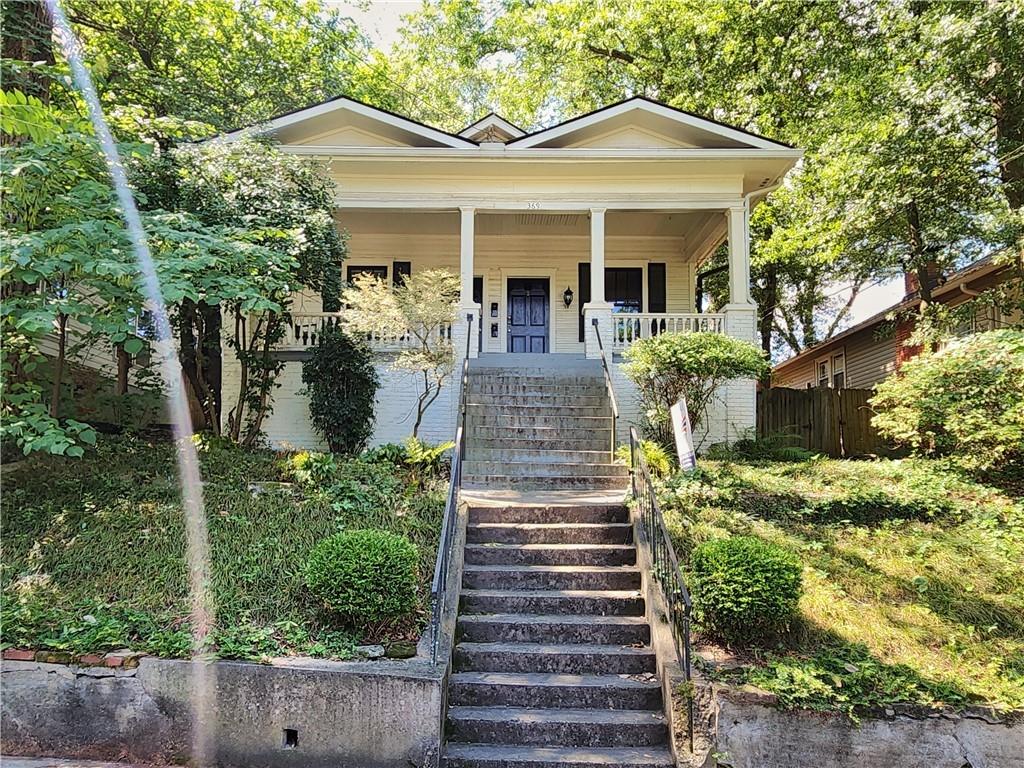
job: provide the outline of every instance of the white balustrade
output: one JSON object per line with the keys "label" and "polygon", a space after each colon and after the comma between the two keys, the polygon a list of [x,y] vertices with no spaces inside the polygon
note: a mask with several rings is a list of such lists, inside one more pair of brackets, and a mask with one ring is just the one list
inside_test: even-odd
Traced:
{"label": "white balustrade", "polygon": [[630,347],[635,341],[665,333],[695,333],[699,332],[714,333],[724,333],[724,314],[672,313],[620,313],[612,315],[612,328],[611,347],[613,351],[620,352]]}
{"label": "white balustrade", "polygon": [[[323,331],[327,328],[343,327],[342,312],[320,312],[318,313],[293,313],[285,336],[277,346],[278,350],[300,351],[315,346]],[[417,346],[419,342],[416,336],[408,331],[398,334],[382,331],[369,332],[364,335],[372,351],[383,352],[396,351]],[[449,342],[452,332],[450,323],[433,332]]]}

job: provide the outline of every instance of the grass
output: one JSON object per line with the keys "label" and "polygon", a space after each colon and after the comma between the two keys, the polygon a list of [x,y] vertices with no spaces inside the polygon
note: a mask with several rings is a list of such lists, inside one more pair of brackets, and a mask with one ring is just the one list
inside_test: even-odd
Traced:
{"label": "grass", "polygon": [[[436,473],[417,473],[386,461],[337,460],[304,484],[252,495],[249,482],[295,480],[294,461],[269,451],[246,451],[214,442],[201,445],[200,456],[209,531],[216,624],[209,650],[218,657],[257,659],[286,653],[338,658],[350,657],[357,642],[413,639],[422,625],[447,482]],[[106,438],[82,459],[34,458],[4,468],[2,510],[3,563],[0,567],[4,645],[87,653],[124,647],[168,657],[188,656],[190,649],[184,531],[173,445],[134,438]],[[421,600],[417,613],[399,622],[376,626],[342,627],[321,612],[305,591],[302,570],[308,552],[321,539],[344,528],[382,528],[407,535],[420,552]]]}
{"label": "grass", "polygon": [[772,541],[797,555],[802,562],[804,590],[797,619],[786,634],[737,651],[744,666],[723,676],[754,684],[778,695],[781,706],[854,712],[859,709],[901,703],[934,707],[982,704],[1003,710],[1024,707],[1024,506],[1018,492],[993,486],[959,473],[951,464],[925,459],[846,461],[819,458],[804,462],[704,461],[696,474],[669,479],[660,491],[667,523],[682,558],[702,539],[745,533]]}

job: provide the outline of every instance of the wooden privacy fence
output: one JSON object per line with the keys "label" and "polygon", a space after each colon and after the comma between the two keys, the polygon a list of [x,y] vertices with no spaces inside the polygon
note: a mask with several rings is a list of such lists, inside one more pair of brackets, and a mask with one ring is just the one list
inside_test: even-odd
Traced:
{"label": "wooden privacy fence", "polygon": [[774,387],[758,391],[756,424],[758,438],[781,434],[793,435],[793,443],[814,452],[836,457],[844,457],[889,452],[889,447],[871,424],[872,412],[868,402],[875,392],[869,389],[836,389],[825,387],[802,389]]}

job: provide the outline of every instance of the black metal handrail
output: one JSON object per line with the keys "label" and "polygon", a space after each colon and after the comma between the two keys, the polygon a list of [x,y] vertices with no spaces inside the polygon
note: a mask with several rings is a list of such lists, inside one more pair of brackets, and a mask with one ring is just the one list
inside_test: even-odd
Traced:
{"label": "black metal handrail", "polygon": [[660,586],[668,609],[668,616],[678,657],[682,660],[688,708],[688,736],[691,752],[693,749],[694,715],[694,695],[691,672],[691,650],[690,631],[692,602],[659,506],[655,489],[640,447],[640,442],[636,429],[630,426],[631,488],[635,508],[639,517],[641,533],[650,553],[652,574]]}
{"label": "black metal handrail", "polygon": [[611,452],[614,456],[616,440],[616,427],[619,413],[611,376],[599,328],[598,318],[592,318],[592,323],[597,341],[606,386],[610,401],[612,417],[611,432]]}
{"label": "black metal handrail", "polygon": [[468,382],[468,373],[473,315],[467,314],[467,337],[465,355],[462,366],[461,387],[458,410],[458,423],[451,461],[450,481],[442,523],[442,527],[431,590],[431,649],[432,663],[436,665],[441,632],[441,620],[446,599],[446,589],[449,571],[456,535],[462,476],[462,466],[465,448],[464,436]]}

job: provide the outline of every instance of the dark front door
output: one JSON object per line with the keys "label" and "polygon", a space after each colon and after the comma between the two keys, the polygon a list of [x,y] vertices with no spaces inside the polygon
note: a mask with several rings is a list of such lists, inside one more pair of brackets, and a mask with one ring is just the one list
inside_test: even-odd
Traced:
{"label": "dark front door", "polygon": [[523,352],[544,353],[548,351],[549,313],[549,280],[545,278],[510,278],[507,283],[508,295],[507,300],[508,352]]}

